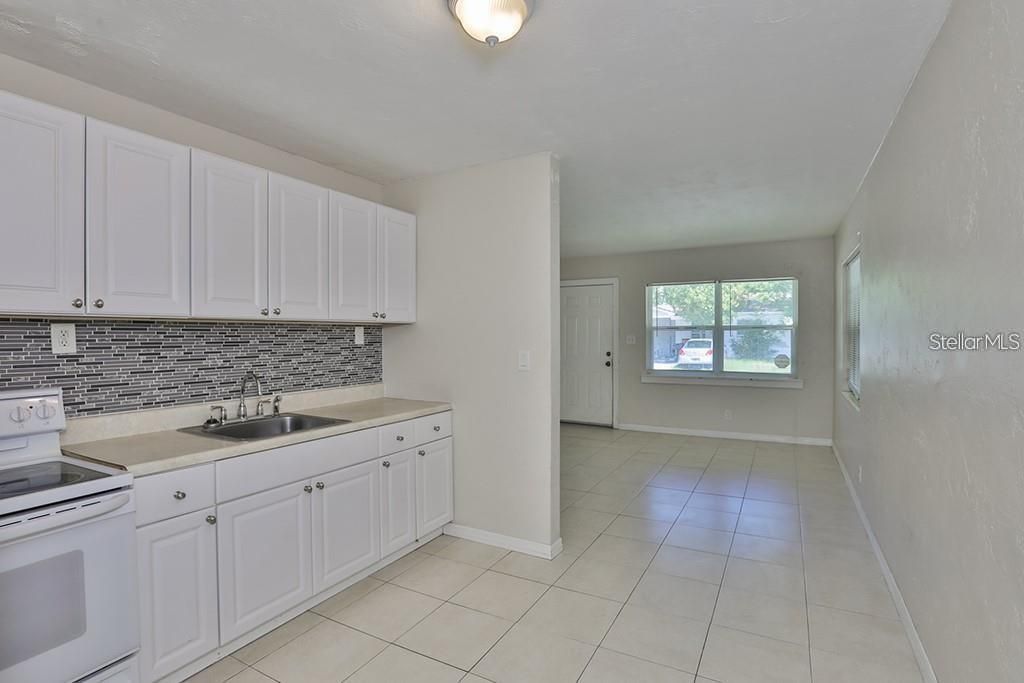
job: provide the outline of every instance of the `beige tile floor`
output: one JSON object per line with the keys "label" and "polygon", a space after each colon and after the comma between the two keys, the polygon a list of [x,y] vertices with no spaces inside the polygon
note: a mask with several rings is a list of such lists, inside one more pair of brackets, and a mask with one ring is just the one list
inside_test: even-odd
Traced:
{"label": "beige tile floor", "polygon": [[444,535],[191,678],[190,683],[474,682],[732,682],[920,683],[922,679],[881,572],[831,451],[826,448],[660,435],[563,424],[562,433],[562,555],[550,562]]}

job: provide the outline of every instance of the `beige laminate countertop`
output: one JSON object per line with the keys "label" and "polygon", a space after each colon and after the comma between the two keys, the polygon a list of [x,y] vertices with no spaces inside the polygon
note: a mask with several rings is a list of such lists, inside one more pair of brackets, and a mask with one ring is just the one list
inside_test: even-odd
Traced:
{"label": "beige laminate countertop", "polygon": [[147,475],[215,461],[375,427],[446,411],[452,408],[448,403],[391,398],[380,398],[370,400],[304,409],[299,413],[332,418],[352,420],[348,423],[252,441],[235,441],[192,434],[171,430],[68,445],[62,448],[65,453],[127,470],[138,476]]}

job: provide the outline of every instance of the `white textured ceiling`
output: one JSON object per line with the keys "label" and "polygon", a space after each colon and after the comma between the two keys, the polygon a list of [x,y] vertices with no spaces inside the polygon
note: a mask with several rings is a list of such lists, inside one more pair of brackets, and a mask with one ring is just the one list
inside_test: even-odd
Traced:
{"label": "white textured ceiling", "polygon": [[491,50],[463,36],[441,0],[0,0],[0,51],[160,107],[382,182],[542,151],[554,151],[562,157],[562,253],[578,255],[793,238],[831,233],[840,221],[948,9],[949,0],[537,0],[535,13],[519,38]]}

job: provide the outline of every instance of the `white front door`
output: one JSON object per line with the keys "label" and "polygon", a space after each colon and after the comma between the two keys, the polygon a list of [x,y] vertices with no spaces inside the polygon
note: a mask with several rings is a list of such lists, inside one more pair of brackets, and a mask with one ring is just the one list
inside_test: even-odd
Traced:
{"label": "white front door", "polygon": [[561,290],[561,420],[612,426],[613,424],[613,358],[615,287],[610,284],[580,286],[562,285]]}

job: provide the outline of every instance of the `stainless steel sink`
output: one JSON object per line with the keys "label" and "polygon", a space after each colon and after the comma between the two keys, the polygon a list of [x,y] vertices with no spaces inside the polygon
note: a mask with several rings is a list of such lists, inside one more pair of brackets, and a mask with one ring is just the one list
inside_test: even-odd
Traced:
{"label": "stainless steel sink", "polygon": [[273,416],[260,417],[207,427],[203,426],[185,428],[179,431],[211,437],[238,440],[258,440],[303,431],[344,424],[352,420],[319,417],[292,413]]}

